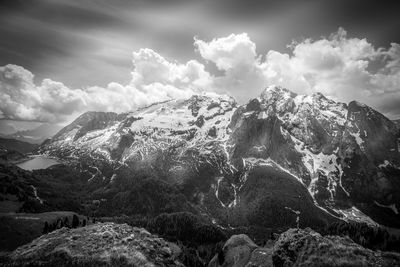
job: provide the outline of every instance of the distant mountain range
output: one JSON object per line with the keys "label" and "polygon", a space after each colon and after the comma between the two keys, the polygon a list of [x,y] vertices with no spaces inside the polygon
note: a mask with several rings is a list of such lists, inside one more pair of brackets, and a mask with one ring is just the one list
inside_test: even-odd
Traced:
{"label": "distant mountain range", "polygon": [[[41,123],[43,124],[41,124],[30,129],[24,130],[12,131],[12,129],[11,129],[7,131],[3,131],[6,133],[1,134],[1,137],[11,139],[15,139],[21,141],[30,143],[35,144],[40,144],[45,140],[52,137],[55,134],[63,127],[61,125],[55,124]],[[12,127],[12,125],[8,127]]]}

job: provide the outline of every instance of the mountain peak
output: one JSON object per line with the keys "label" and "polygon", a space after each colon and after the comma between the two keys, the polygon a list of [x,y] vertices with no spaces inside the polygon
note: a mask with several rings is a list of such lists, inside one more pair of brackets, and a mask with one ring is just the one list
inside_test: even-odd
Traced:
{"label": "mountain peak", "polygon": [[201,94],[196,94],[192,96],[187,100],[190,101],[197,101],[212,100],[220,102],[220,101],[225,102],[232,103],[230,104],[236,105],[236,101],[232,96],[225,94],[220,94],[212,92],[205,92]]}
{"label": "mountain peak", "polygon": [[363,109],[369,107],[365,104],[354,100],[350,102],[349,105],[350,106],[356,108],[360,108],[358,109],[362,108]]}
{"label": "mountain peak", "polygon": [[290,98],[295,99],[296,102],[301,102],[320,101],[324,101],[328,100],[334,102],[333,100],[328,99],[325,95],[320,92],[315,92],[310,95],[300,95],[288,89],[281,86],[274,85],[270,85],[272,86],[269,86],[261,93],[260,98],[268,101],[269,100],[276,100],[280,99],[280,100],[284,99],[285,100]]}
{"label": "mountain peak", "polygon": [[312,97],[317,99],[321,99],[324,100],[328,98],[320,92],[316,92],[312,94]]}
{"label": "mountain peak", "polygon": [[284,97],[294,97],[298,95],[282,86],[270,85],[261,93],[260,97],[263,99],[279,98]]}

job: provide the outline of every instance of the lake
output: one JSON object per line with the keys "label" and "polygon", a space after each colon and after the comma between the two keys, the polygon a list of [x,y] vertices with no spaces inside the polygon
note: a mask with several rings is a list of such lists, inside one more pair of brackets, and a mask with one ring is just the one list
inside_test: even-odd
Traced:
{"label": "lake", "polygon": [[37,156],[33,156],[29,159],[25,161],[18,164],[16,165],[19,167],[26,170],[30,170],[45,169],[49,167],[60,163],[59,161],[55,160],[55,159],[40,155],[35,155]]}

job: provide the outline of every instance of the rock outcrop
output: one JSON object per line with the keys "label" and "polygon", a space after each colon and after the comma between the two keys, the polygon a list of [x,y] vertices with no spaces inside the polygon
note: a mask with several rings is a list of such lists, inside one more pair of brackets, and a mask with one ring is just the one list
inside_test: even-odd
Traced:
{"label": "rock outcrop", "polygon": [[350,239],[346,237],[330,236],[322,236],[318,233],[308,228],[304,229],[290,229],[282,234],[276,242],[274,246],[274,251],[272,257],[274,266],[352,266],[356,267],[363,266],[400,266],[400,254],[394,253],[369,250],[355,243]]}
{"label": "rock outcrop", "polygon": [[216,255],[209,263],[208,267],[254,267],[283,266],[287,267],[298,266],[352,266],[356,267],[363,266],[400,266],[400,254],[396,253],[369,250],[355,243],[347,237],[329,236],[323,236],[307,227],[306,229],[290,229],[280,235],[280,236],[273,246],[271,239],[263,248],[258,246],[247,236],[242,234],[232,236],[225,244],[221,252]]}
{"label": "rock outcrop", "polygon": [[181,252],[180,248],[175,244],[167,242],[160,238],[151,234],[144,229],[131,227],[126,224],[102,223],[98,223],[86,227],[75,229],[71,229],[63,228],[42,236],[28,244],[20,247],[10,254],[5,260],[4,265],[9,266],[119,266],[183,266],[177,258]]}
{"label": "rock outcrop", "polygon": [[208,267],[230,267],[259,266],[265,267],[272,266],[272,247],[258,247],[247,235],[241,234],[239,235],[233,235],[224,245],[222,251],[213,258],[209,263]]}

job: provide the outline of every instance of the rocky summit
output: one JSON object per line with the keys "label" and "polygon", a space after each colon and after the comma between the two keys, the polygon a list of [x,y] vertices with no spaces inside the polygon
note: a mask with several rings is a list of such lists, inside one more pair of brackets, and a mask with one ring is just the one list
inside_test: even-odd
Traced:
{"label": "rocky summit", "polygon": [[177,258],[181,252],[178,246],[151,234],[144,229],[140,228],[131,227],[125,224],[103,223],[98,223],[81,228],[73,229],[63,228],[42,236],[28,244],[20,247],[3,259],[4,266],[149,266],[183,266]]}

